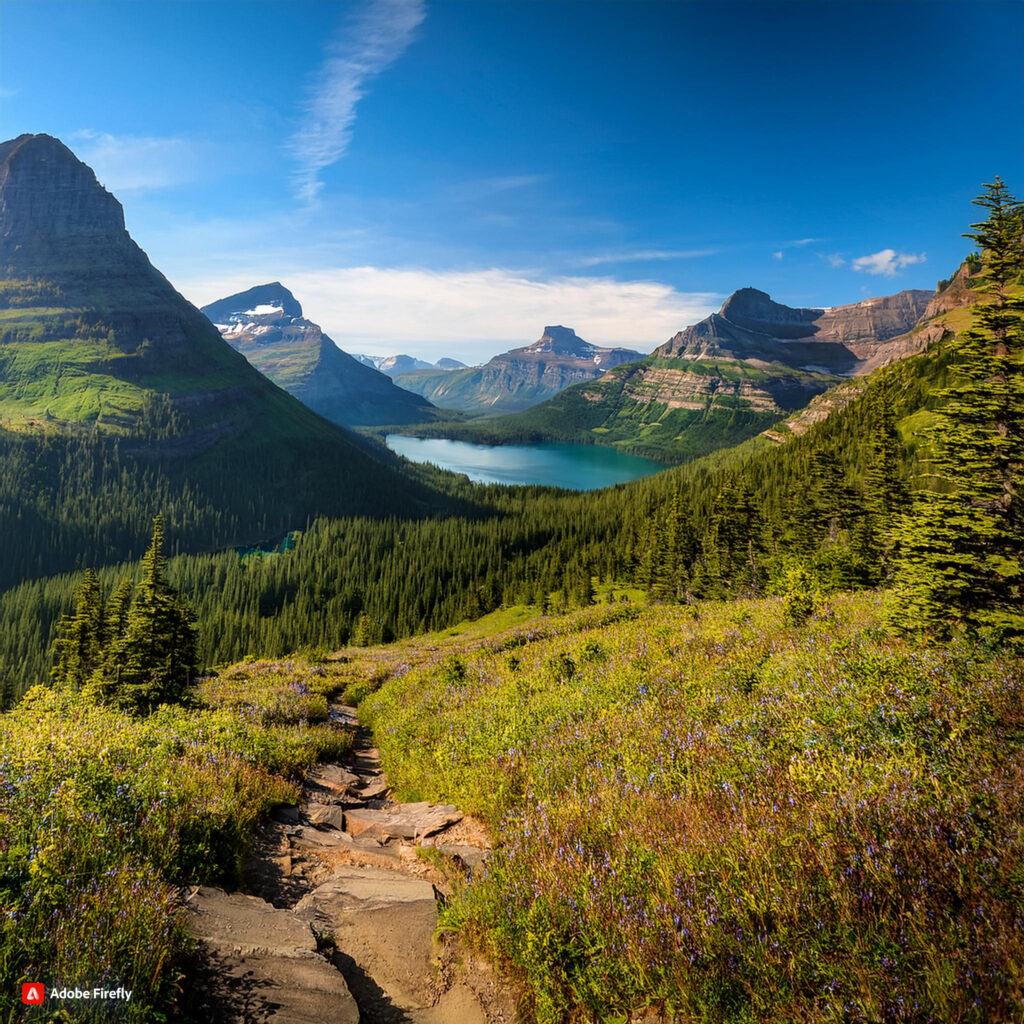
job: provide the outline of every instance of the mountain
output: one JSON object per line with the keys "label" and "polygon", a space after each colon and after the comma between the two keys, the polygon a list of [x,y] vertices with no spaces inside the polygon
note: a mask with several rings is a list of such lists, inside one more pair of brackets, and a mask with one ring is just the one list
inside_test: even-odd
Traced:
{"label": "mountain", "polygon": [[593,380],[612,367],[642,359],[642,354],[631,350],[602,348],[590,344],[578,337],[572,329],[561,326],[548,326],[534,344],[495,356],[486,365],[442,372],[437,370],[395,374],[397,384],[426,397],[436,406],[470,412],[501,413],[520,411],[545,400],[575,383]]}
{"label": "mountain", "polygon": [[746,287],[729,296],[719,312],[682,331],[639,362],[613,367],[599,379],[574,386],[524,412],[486,422],[446,427],[446,436],[492,442],[554,439],[603,443],[673,463],[736,444],[757,434],[843,380],[919,351],[929,343],[926,333],[908,333],[925,312],[932,293],[917,290],[828,309],[793,308],[775,302],[762,291]]}
{"label": "mountain", "polygon": [[463,368],[467,365],[453,358],[443,357],[433,364],[407,355],[398,355],[386,357],[380,356],[370,356],[362,354],[353,354],[353,358],[362,364],[371,367],[392,376],[399,372],[403,373],[426,369],[449,370]]}
{"label": "mountain", "polygon": [[435,369],[432,363],[404,354],[400,354],[381,359],[378,368],[382,372],[392,376],[419,370]]}
{"label": "mountain", "polygon": [[792,308],[773,301],[767,293],[748,287],[731,294],[719,312],[680,332],[652,355],[694,360],[713,359],[734,359],[756,364],[778,363],[796,369],[846,376],[859,375],[907,353],[902,342],[892,340],[904,335],[922,316],[933,293],[921,290],[908,290],[883,298],[871,298],[857,303],[825,309]]}
{"label": "mountain", "polygon": [[405,479],[384,456],[371,455],[366,443],[323,419],[266,379],[224,341],[206,317],[175,291],[126,232],[121,204],[97,182],[95,174],[58,140],[46,135],[25,135],[0,144],[0,532],[8,541],[0,567],[0,589],[26,577],[138,556],[145,548],[154,513],[166,514],[170,550],[196,550],[276,540],[319,514],[382,513],[398,505],[411,511],[434,502],[433,494]]}
{"label": "mountain", "polygon": [[[810,427],[832,417],[862,396],[874,370],[910,356],[926,353],[927,357],[904,365],[912,366],[912,372],[900,389],[906,388],[919,397],[938,387],[945,373],[945,358],[936,343],[950,338],[971,324],[973,307],[985,294],[971,287],[972,267],[965,261],[950,279],[940,282],[935,293],[930,295],[923,314],[911,330],[884,343],[880,348],[886,359],[870,359],[859,367],[856,375],[816,397],[804,408],[793,413],[764,433],[767,439],[780,443],[805,434]],[[922,398],[919,405],[911,410],[906,431],[908,437],[917,431],[923,422],[930,421],[932,414],[926,410],[926,404]]]}
{"label": "mountain", "polygon": [[431,406],[424,398],[396,386],[388,376],[345,353],[314,323],[303,317],[300,304],[283,284],[278,282],[257,286],[202,307],[202,311],[215,324],[224,339],[263,374],[325,418],[344,426],[417,423],[430,418]]}

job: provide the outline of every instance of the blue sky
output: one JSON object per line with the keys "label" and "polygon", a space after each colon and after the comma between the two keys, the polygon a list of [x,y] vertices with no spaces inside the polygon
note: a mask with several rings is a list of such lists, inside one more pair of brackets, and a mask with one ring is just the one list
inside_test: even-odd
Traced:
{"label": "blue sky", "polygon": [[4,0],[0,14],[0,135],[49,131],[83,157],[124,204],[130,232],[183,294],[200,304],[264,281],[281,279],[344,349],[384,354],[453,355],[472,363],[536,338],[546,323],[566,323],[588,340],[649,349],[718,306],[732,290],[752,284],[793,305],[829,306],[911,287],[933,288],[966,254],[972,199],[996,173],[1024,194],[1024,2],[979,0],[891,2],[692,2],[371,0],[359,1]]}

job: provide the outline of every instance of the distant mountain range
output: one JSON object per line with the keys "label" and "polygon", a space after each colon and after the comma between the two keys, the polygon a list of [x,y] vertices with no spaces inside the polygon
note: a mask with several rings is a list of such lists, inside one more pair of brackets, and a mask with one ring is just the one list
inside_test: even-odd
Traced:
{"label": "distant mountain range", "polygon": [[433,363],[404,354],[400,354],[386,357],[358,354],[354,354],[353,358],[390,376],[421,370],[450,370],[463,368],[467,365],[453,358],[444,357]]}
{"label": "distant mountain range", "polygon": [[579,338],[572,329],[561,326],[548,326],[534,344],[497,355],[483,366],[441,371],[421,369],[393,374],[398,384],[425,397],[438,407],[476,413],[498,414],[523,410],[547,399],[575,383],[594,380],[610,368],[644,358],[642,353],[626,349],[597,347]]}
{"label": "distant mountain range", "polygon": [[344,353],[316,324],[302,316],[302,308],[291,292],[278,282],[256,286],[201,308],[232,347],[241,352],[256,369],[325,418],[344,426],[399,425],[431,419],[431,404],[419,395],[398,387],[388,376],[363,360]]}
{"label": "distant mountain range", "polygon": [[279,539],[319,514],[371,514],[436,506],[438,498],[371,454],[366,443],[322,418],[268,380],[222,339],[207,318],[175,291],[126,232],[121,204],[97,182],[95,174],[58,140],[47,135],[25,135],[0,144],[0,535],[13,539],[0,562],[0,590],[24,578],[138,556],[145,549],[154,513],[166,514],[171,550],[203,550]]}
{"label": "distant mountain range", "polygon": [[669,461],[679,461],[741,442],[802,407],[836,383],[921,350],[929,342],[926,334],[910,331],[925,314],[932,292],[914,290],[829,309],[792,308],[775,302],[763,291],[744,287],[729,297],[719,312],[680,332],[644,359],[609,369],[600,379],[574,385],[527,411],[446,431],[446,436],[483,441],[562,439],[608,444]]}

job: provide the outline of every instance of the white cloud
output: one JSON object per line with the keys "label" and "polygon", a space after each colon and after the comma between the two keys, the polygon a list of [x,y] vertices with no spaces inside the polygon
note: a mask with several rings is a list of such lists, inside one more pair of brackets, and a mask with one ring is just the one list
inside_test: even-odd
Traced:
{"label": "white cloud", "polygon": [[495,353],[534,342],[549,323],[570,326],[586,341],[649,350],[719,307],[722,297],[712,293],[683,293],[658,282],[572,277],[538,279],[510,269],[458,272],[364,266],[334,269],[239,275],[193,283],[177,282],[192,302],[201,305],[268,280],[279,279],[294,293],[309,318],[320,325],[344,350],[385,355],[404,352],[433,360],[445,354],[470,363],[484,362]]}
{"label": "white cloud", "polygon": [[422,0],[371,0],[355,10],[346,23],[346,30],[329,46],[327,55],[304,109],[302,125],[290,140],[290,149],[299,165],[294,177],[297,196],[305,202],[313,202],[322,188],[320,172],[343,157],[351,140],[357,105],[365,94],[367,81],[390,66],[411,43],[415,30],[424,19],[426,11]]}
{"label": "white cloud", "polygon": [[843,256],[837,253],[830,254],[818,254],[820,259],[824,260],[833,268],[839,268],[845,266],[847,261]]}
{"label": "white cloud", "polygon": [[94,170],[100,183],[115,194],[121,192],[165,188],[196,180],[211,163],[212,145],[183,136],[117,136],[92,130],[83,130],[70,134],[69,139],[77,156]]}
{"label": "white cloud", "polygon": [[804,238],[789,242],[787,246],[797,247],[801,247],[821,241],[821,239],[815,238]]}
{"label": "white cloud", "polygon": [[693,250],[640,250],[601,254],[580,258],[572,261],[573,265],[583,267],[588,267],[614,263],[657,261],[700,258],[715,255],[717,249],[695,249]]}
{"label": "white cloud", "polygon": [[783,260],[783,251],[780,250],[773,253],[772,255],[775,260]]}
{"label": "white cloud", "polygon": [[926,257],[925,253],[917,254],[897,253],[894,249],[888,248],[871,255],[855,258],[851,264],[853,270],[866,272],[873,275],[896,276],[899,270],[911,265],[926,262]]}

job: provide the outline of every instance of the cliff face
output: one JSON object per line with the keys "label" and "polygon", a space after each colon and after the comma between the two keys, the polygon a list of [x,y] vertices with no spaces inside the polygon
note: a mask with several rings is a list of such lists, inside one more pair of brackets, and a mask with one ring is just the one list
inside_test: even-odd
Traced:
{"label": "cliff face", "polygon": [[679,359],[740,359],[762,366],[775,362],[791,368],[847,376],[863,374],[886,360],[910,354],[907,342],[893,341],[911,330],[924,314],[932,293],[921,290],[907,290],[894,295],[826,309],[795,309],[773,301],[766,293],[747,287],[731,295],[719,312],[680,332],[654,353]]}
{"label": "cliff face", "polygon": [[344,426],[405,424],[430,419],[431,405],[422,396],[400,389],[388,376],[344,353],[317,325],[302,316],[302,308],[291,292],[277,281],[238,293],[204,307],[202,311],[212,320],[224,339],[264,375],[327,419]]}
{"label": "cliff face", "polygon": [[546,326],[541,337],[531,345],[497,355],[483,366],[445,371],[421,371],[395,376],[398,383],[426,397],[440,407],[476,412],[506,413],[520,411],[549,398],[573,384],[594,380],[612,367],[642,359],[641,353],[626,349],[597,347],[583,340],[572,329],[560,326]]}
{"label": "cliff face", "polygon": [[963,307],[972,305],[980,299],[981,293],[971,288],[972,277],[969,265],[964,261],[952,278],[947,282],[945,287],[938,291],[930,301],[924,314],[924,319],[930,319]]}
{"label": "cliff face", "polygon": [[21,268],[44,253],[59,255],[63,262],[70,262],[76,254],[97,249],[127,251],[123,211],[119,202],[99,184],[93,172],[59,141],[47,135],[23,135],[0,145],[0,244]]}
{"label": "cliff face", "polygon": [[[105,338],[118,357],[135,356],[135,360],[118,359],[112,368],[115,375],[135,380],[172,366],[179,370],[206,364],[214,371],[236,361],[226,355],[204,319],[154,267],[125,229],[122,205],[99,184],[92,170],[58,140],[46,135],[24,135],[0,145],[0,276],[6,283],[0,295],[0,309],[43,308],[49,311],[27,319],[11,314],[4,318],[0,340],[10,342],[30,336],[37,342],[69,340],[69,334],[83,331],[96,342],[97,357]],[[73,329],[62,310],[75,311]]]}

